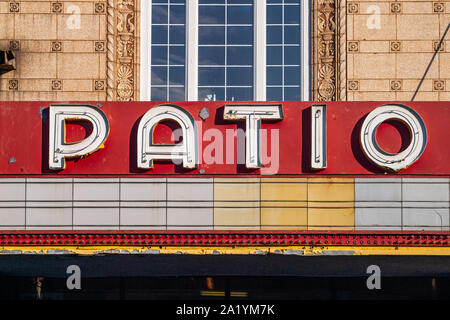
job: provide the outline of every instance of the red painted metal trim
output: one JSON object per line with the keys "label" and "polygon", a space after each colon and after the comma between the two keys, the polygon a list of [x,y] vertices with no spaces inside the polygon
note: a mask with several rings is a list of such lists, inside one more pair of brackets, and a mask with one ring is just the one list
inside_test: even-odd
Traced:
{"label": "red painted metal trim", "polygon": [[450,246],[450,232],[402,231],[0,231],[0,246],[47,246],[51,245],[64,246],[94,246],[98,245],[137,246],[141,245],[156,246],[284,246],[288,245],[297,246],[305,245],[326,246],[394,246],[444,247]]}

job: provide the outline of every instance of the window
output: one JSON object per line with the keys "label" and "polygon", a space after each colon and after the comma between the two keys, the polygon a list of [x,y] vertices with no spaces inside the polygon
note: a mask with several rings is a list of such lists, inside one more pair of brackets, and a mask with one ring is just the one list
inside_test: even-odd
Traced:
{"label": "window", "polygon": [[185,1],[175,0],[154,0],[151,5],[152,9],[151,22],[151,74],[151,100],[185,100],[185,50],[186,18]]}
{"label": "window", "polygon": [[166,100],[171,101],[184,100],[193,101],[218,100],[239,101],[258,100],[292,101],[309,99],[309,12],[308,1],[289,0],[153,0],[142,2],[141,29],[141,100]]}
{"label": "window", "polygon": [[301,89],[300,85],[301,79],[301,57],[300,16],[301,12],[300,7],[300,0],[268,0],[267,5],[267,100],[296,101],[301,100]]}
{"label": "window", "polygon": [[198,36],[199,40],[198,57],[198,100],[253,100],[253,1],[245,0],[199,0],[199,21]]}

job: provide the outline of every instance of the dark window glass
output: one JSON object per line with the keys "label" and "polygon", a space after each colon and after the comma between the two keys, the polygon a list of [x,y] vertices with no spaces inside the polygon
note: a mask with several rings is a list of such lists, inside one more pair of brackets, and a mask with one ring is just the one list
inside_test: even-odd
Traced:
{"label": "dark window glass", "polygon": [[151,80],[152,85],[163,85],[167,84],[167,67],[152,67],[151,70],[152,73]]}
{"label": "dark window glass", "polygon": [[183,67],[171,67],[169,68],[170,78],[170,84],[177,85],[184,85],[185,83],[185,68]]}
{"label": "dark window glass", "polygon": [[224,47],[219,46],[221,47],[200,47],[199,50],[199,65],[225,65],[225,52]]}
{"label": "dark window glass", "polygon": [[[253,96],[253,0],[228,0],[224,1],[214,0],[199,0],[199,55],[198,59],[199,67],[199,100],[223,100],[227,98],[237,96],[242,97]],[[233,87],[250,86],[234,93],[227,92]]]}
{"label": "dark window glass", "polygon": [[230,4],[253,4],[253,0],[228,0],[227,3]]}
{"label": "dark window glass", "polygon": [[285,26],[284,29],[284,39],[286,44],[299,44],[300,42],[300,30],[299,26]]}
{"label": "dark window glass", "polygon": [[185,27],[183,26],[170,26],[170,44],[184,44],[185,42]]}
{"label": "dark window glass", "polygon": [[226,100],[233,101],[249,101],[253,100],[253,88],[228,88],[227,91],[227,96]]}
{"label": "dark window glass", "polygon": [[248,27],[237,26],[233,27],[228,27],[228,44],[237,44],[252,45],[253,43],[253,27]]}
{"label": "dark window glass", "polygon": [[270,44],[281,44],[282,42],[282,28],[278,26],[268,26],[267,29],[267,43]]}
{"label": "dark window glass", "polygon": [[200,6],[199,9],[199,24],[224,24],[225,20],[225,7],[223,6]]}
{"label": "dark window glass", "polygon": [[253,47],[238,47],[232,46],[227,48],[227,52],[228,62],[229,65],[253,65]]}
{"label": "dark window glass", "polygon": [[151,51],[151,64],[154,65],[167,65],[167,47],[163,46],[152,46]]}
{"label": "dark window glass", "polygon": [[173,24],[185,24],[186,16],[185,10],[185,6],[183,5],[173,5],[171,6],[170,7],[170,23]]}
{"label": "dark window glass", "polygon": [[173,101],[184,101],[185,99],[185,91],[184,87],[171,87],[169,88],[169,92],[170,100]]}
{"label": "dark window glass", "polygon": [[267,90],[267,95],[266,97],[268,101],[279,101],[283,100],[283,92],[282,94],[283,89],[280,87],[268,87]]}
{"label": "dark window glass", "polygon": [[168,40],[168,30],[167,26],[152,26],[152,44],[167,44]]}
{"label": "dark window glass", "polygon": [[205,44],[224,44],[225,42],[225,28],[220,26],[218,27],[214,26],[212,27],[204,26],[200,26],[199,29],[199,43],[200,45]]}
{"label": "dark window glass", "polygon": [[270,85],[282,85],[282,67],[267,67],[267,84]]}
{"label": "dark window glass", "polygon": [[168,9],[166,5],[154,5],[152,8],[152,24],[167,24],[168,22]]}
{"label": "dark window glass", "polygon": [[285,67],[284,74],[284,84],[287,85],[299,85],[300,83],[300,69],[297,67]]}
{"label": "dark window glass", "polygon": [[[301,17],[300,8],[300,0],[267,0],[267,36],[267,41],[268,45],[267,52],[267,90],[266,92],[268,100],[299,100],[301,95],[301,51],[300,42],[301,38],[300,29]],[[269,25],[274,23],[274,27]]]}
{"label": "dark window glass", "polygon": [[151,97],[153,101],[164,101],[168,100],[167,97],[167,89],[164,87],[152,87],[151,92]]}
{"label": "dark window glass", "polygon": [[301,97],[300,96],[300,87],[296,87],[290,88],[292,87],[288,87],[284,89],[284,100],[287,101],[299,101]]}
{"label": "dark window glass", "polygon": [[169,50],[170,53],[169,60],[170,65],[184,65],[185,63],[185,47],[183,46],[171,46]]}
{"label": "dark window glass", "polygon": [[285,52],[284,59],[284,63],[287,65],[299,65],[300,63],[300,47],[298,46],[288,46],[284,48]]}
{"label": "dark window glass", "polygon": [[151,32],[152,36],[151,59],[151,100],[184,100],[185,90],[184,86],[185,82],[185,36],[186,30],[185,26],[186,18],[186,13],[185,0],[154,0],[152,7],[152,21]]}
{"label": "dark window glass", "polygon": [[230,24],[253,24],[253,7],[251,6],[228,6],[227,10],[227,23]]}
{"label": "dark window glass", "polygon": [[198,95],[199,100],[202,101],[221,101],[225,100],[225,89],[223,88],[219,88],[212,87],[208,88],[199,88]]}
{"label": "dark window glass", "polygon": [[282,22],[282,7],[280,6],[268,6],[267,9],[267,24],[281,24]]}
{"label": "dark window glass", "polygon": [[300,7],[298,6],[287,6],[285,7],[284,18],[284,23],[287,24],[299,24],[300,18]]}
{"label": "dark window glass", "polygon": [[274,46],[268,46],[267,49],[267,64],[270,65],[281,65],[282,63],[282,47]]}
{"label": "dark window glass", "polygon": [[224,4],[225,2],[225,0],[200,0],[199,3],[200,4]]}
{"label": "dark window glass", "polygon": [[249,67],[228,67],[227,70],[227,85],[230,86],[251,86],[253,82],[253,69]]}

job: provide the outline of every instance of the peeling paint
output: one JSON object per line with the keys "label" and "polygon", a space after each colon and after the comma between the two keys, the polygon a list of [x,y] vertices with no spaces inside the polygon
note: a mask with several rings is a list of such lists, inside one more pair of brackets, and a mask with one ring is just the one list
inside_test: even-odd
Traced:
{"label": "peeling paint", "polygon": [[0,253],[1,254],[7,255],[22,254],[22,251],[20,250],[1,250]]}
{"label": "peeling paint", "polygon": [[119,254],[178,254],[201,255],[231,255],[235,254],[244,255],[263,255],[272,254],[306,256],[325,256],[338,255],[342,256],[355,255],[442,255],[440,256],[450,255],[450,247],[437,248],[425,247],[411,247],[407,248],[399,247],[350,247],[352,248],[340,246],[321,247],[307,246],[297,246],[276,248],[270,247],[207,247],[143,247],[129,246],[125,247],[91,246],[72,247],[58,246],[18,247],[20,246],[2,246],[0,249],[0,256],[9,254],[36,255],[46,254],[51,255],[96,255]]}
{"label": "peeling paint", "polygon": [[355,255],[355,251],[351,250],[324,250],[320,252],[322,253],[320,254],[327,255]]}
{"label": "peeling paint", "polygon": [[302,250],[294,250],[291,249],[283,251],[283,254],[288,255],[303,255],[304,253],[304,251]]}

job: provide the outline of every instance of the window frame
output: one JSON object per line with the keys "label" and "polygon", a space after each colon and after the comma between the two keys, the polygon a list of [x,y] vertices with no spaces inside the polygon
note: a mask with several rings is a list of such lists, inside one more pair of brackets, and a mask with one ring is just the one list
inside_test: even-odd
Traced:
{"label": "window frame", "polygon": [[[253,59],[254,79],[253,89],[254,91],[254,101],[266,101],[267,83],[267,57],[266,48],[267,40],[266,36],[267,32],[267,0],[255,0],[253,6],[254,10],[253,33],[254,37],[253,41],[254,55]],[[186,0],[186,57],[185,62],[186,66],[185,75],[185,101],[198,101],[198,52],[199,0]],[[151,101],[151,52],[152,0],[141,1],[141,22],[140,35],[141,39],[140,48],[140,101]],[[301,101],[310,101],[311,97],[311,61],[310,63],[311,41],[310,33],[311,27],[311,0],[305,0],[300,2],[300,20],[301,48],[300,83],[301,91],[300,93]]]}

